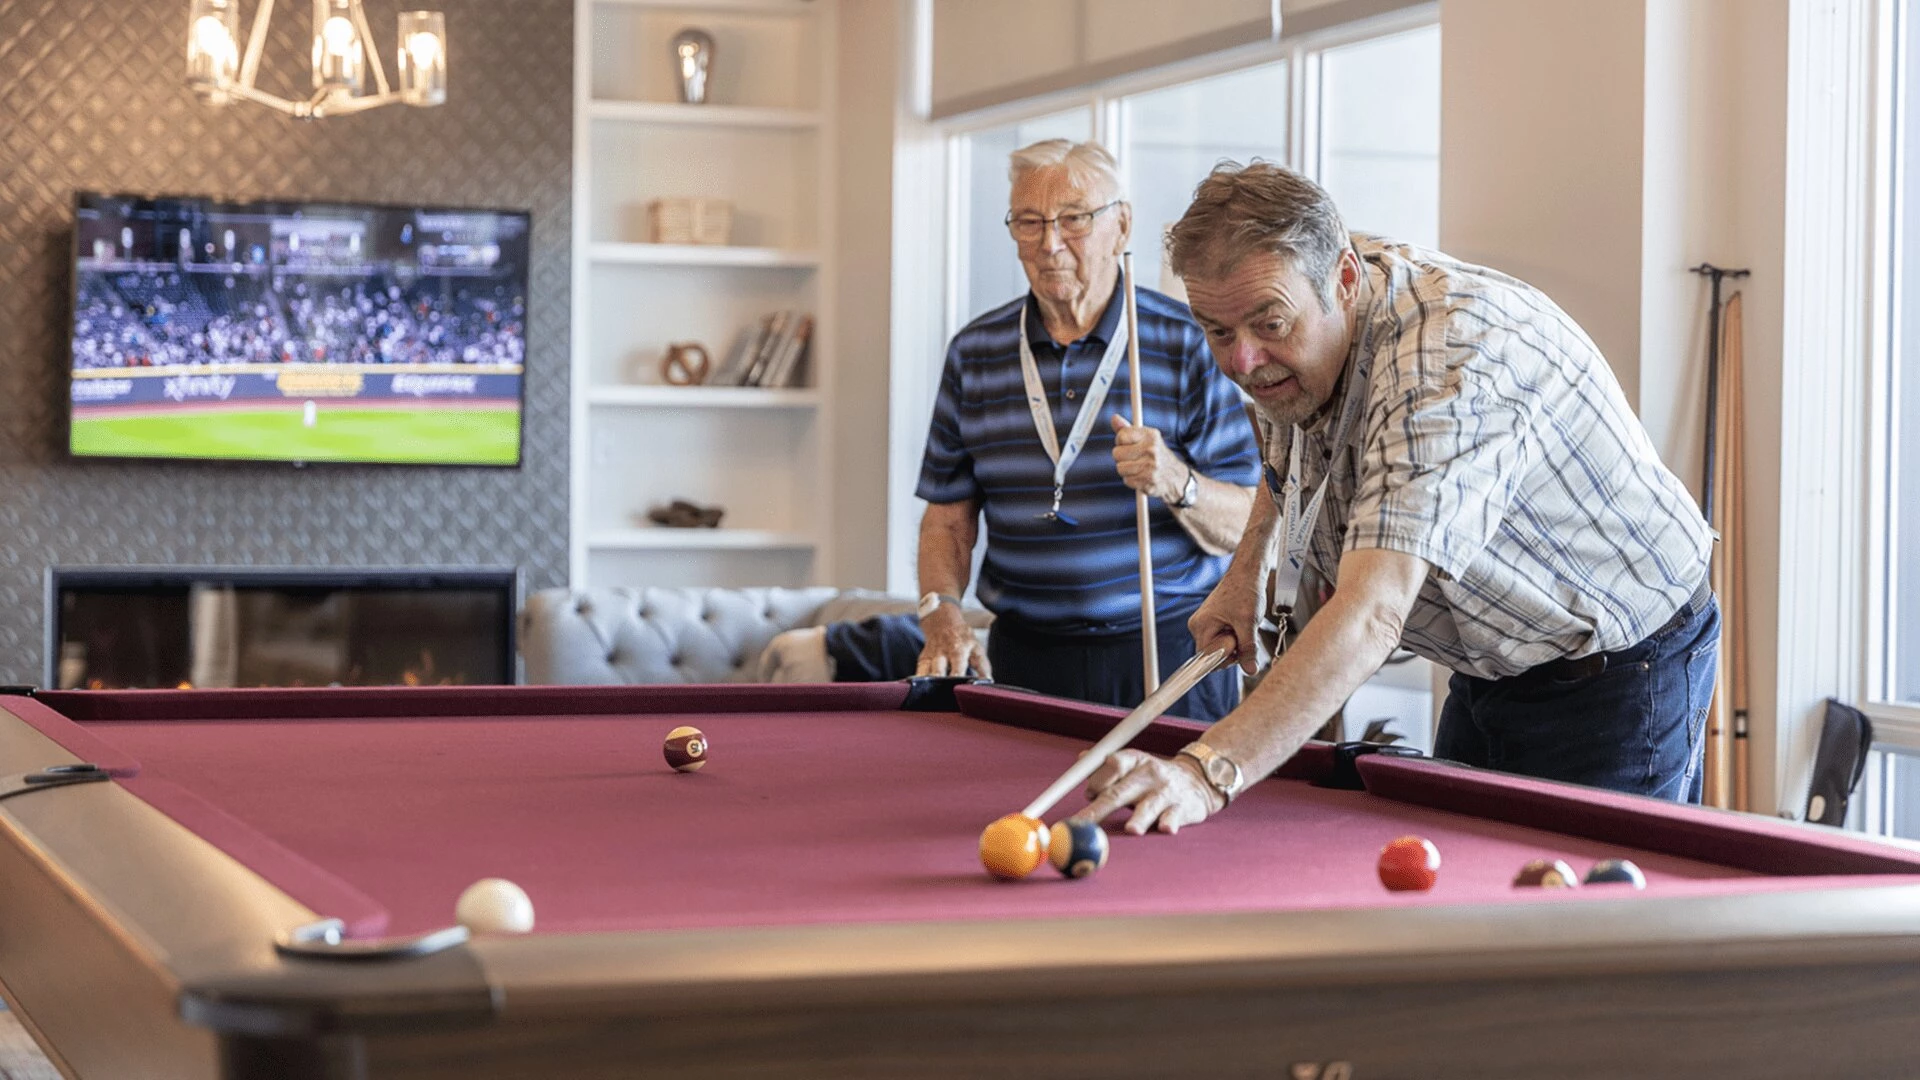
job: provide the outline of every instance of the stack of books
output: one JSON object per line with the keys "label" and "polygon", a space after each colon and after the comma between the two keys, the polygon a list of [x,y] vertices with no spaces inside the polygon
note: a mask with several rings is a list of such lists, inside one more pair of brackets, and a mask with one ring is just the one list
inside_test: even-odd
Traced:
{"label": "stack of books", "polygon": [[707,385],[776,388],[804,385],[804,365],[808,352],[813,323],[812,317],[793,311],[780,311],[766,316],[743,337],[740,346],[709,381]]}

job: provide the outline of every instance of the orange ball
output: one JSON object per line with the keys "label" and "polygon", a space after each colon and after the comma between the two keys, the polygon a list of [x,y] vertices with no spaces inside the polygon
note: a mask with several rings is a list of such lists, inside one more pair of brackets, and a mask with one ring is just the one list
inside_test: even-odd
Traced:
{"label": "orange ball", "polygon": [[1441,855],[1431,842],[1418,836],[1404,836],[1390,842],[1381,850],[1378,862],[1378,874],[1383,885],[1391,891],[1424,891],[1436,884]]}
{"label": "orange ball", "polygon": [[1049,828],[1039,819],[1019,814],[1011,814],[997,820],[985,828],[980,839],[980,856],[982,864],[992,875],[1005,879],[1016,880],[1027,876],[1047,859],[1050,840]]}

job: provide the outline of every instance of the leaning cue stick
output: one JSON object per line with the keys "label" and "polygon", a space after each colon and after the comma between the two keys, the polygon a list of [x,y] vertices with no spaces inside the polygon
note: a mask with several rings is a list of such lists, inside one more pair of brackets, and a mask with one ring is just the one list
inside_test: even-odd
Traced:
{"label": "leaning cue stick", "polygon": [[1732,807],[1737,810],[1750,810],[1749,679],[1747,612],[1748,607],[1744,441],[1744,400],[1742,296],[1737,292],[1727,301],[1724,358],[1724,389],[1728,398],[1727,427],[1728,484],[1724,492],[1729,589],[1724,605],[1722,656],[1731,674],[1730,701],[1732,720]]}
{"label": "leaning cue stick", "polygon": [[[1141,590],[1143,677],[1145,691],[1150,697],[1160,684],[1148,500],[1146,491],[1136,490],[1136,524]],[[1143,398],[1139,348],[1136,291],[1131,251],[1123,252],[1123,273],[1126,280],[1125,303],[1132,423],[1136,426],[1144,426]]]}
{"label": "leaning cue stick", "polygon": [[[1725,329],[1721,291],[1724,278],[1743,279],[1751,272],[1745,269],[1729,269],[1703,263],[1689,269],[1710,278],[1710,295],[1705,430],[1701,501],[1701,513],[1711,529],[1723,518],[1721,500],[1716,500],[1716,489],[1728,485],[1727,464],[1718,454],[1717,437],[1725,425],[1727,404],[1720,390],[1723,360],[1722,351]],[[1728,668],[1721,664],[1708,712],[1703,765],[1703,803],[1718,807],[1730,806],[1733,738]],[[1709,581],[1717,596],[1727,596],[1725,543],[1717,543],[1710,558]]]}
{"label": "leaning cue stick", "polygon": [[1160,716],[1189,690],[1226,660],[1229,654],[1226,648],[1217,648],[1188,660],[1090,749],[1080,756],[1066,772],[1021,812],[1027,817],[1040,818],[1068,793],[1088,778],[1109,758]]}
{"label": "leaning cue stick", "polygon": [[[1713,699],[1707,708],[1707,757],[1701,802],[1724,809],[1734,806],[1734,674],[1723,649],[1713,683]],[[1732,596],[1732,539],[1728,525],[1728,473],[1734,458],[1731,447],[1713,461],[1709,490],[1715,492],[1707,523],[1718,535],[1709,566],[1709,581],[1723,606]],[[1726,371],[1726,307],[1721,307],[1714,334],[1720,338],[1720,384],[1709,428],[1727,432],[1726,416],[1733,400]]]}

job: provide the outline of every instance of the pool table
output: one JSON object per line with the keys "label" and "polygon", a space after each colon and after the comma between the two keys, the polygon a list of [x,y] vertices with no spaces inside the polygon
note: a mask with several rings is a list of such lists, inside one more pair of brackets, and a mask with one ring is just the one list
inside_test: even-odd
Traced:
{"label": "pool table", "polygon": [[[0,990],[69,1076],[259,1078],[1241,1076],[1322,1079],[1920,1076],[1920,850],[1828,830],[1478,771],[1416,758],[1314,744],[1212,821],[1174,836],[1113,836],[1110,863],[1091,879],[991,880],[977,863],[983,825],[1026,804],[1120,713],[987,685],[913,682],[822,686],[568,687],[0,693]],[[447,930],[461,888],[485,876],[517,881],[537,911],[531,934],[462,939]],[[1510,879],[1530,858],[1636,859],[1648,885],[1519,890]],[[1444,861],[1430,893],[1387,892],[1376,879],[1377,850],[1403,833],[1428,837]],[[705,730],[712,748],[702,772],[669,770],[660,745],[682,723]],[[1171,753],[1199,729],[1170,718],[1151,726],[1134,745]]]}

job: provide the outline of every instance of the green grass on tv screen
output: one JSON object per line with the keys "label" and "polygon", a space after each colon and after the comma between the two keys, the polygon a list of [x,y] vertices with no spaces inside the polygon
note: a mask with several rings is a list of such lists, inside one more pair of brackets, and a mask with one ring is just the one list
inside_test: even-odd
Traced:
{"label": "green grass on tv screen", "polygon": [[188,411],[179,413],[74,418],[70,446],[76,456],[207,458],[317,462],[364,462],[514,466],[519,458],[520,421],[518,412],[510,408],[365,409],[344,405],[336,409],[322,406],[313,413],[311,426],[302,408]]}

